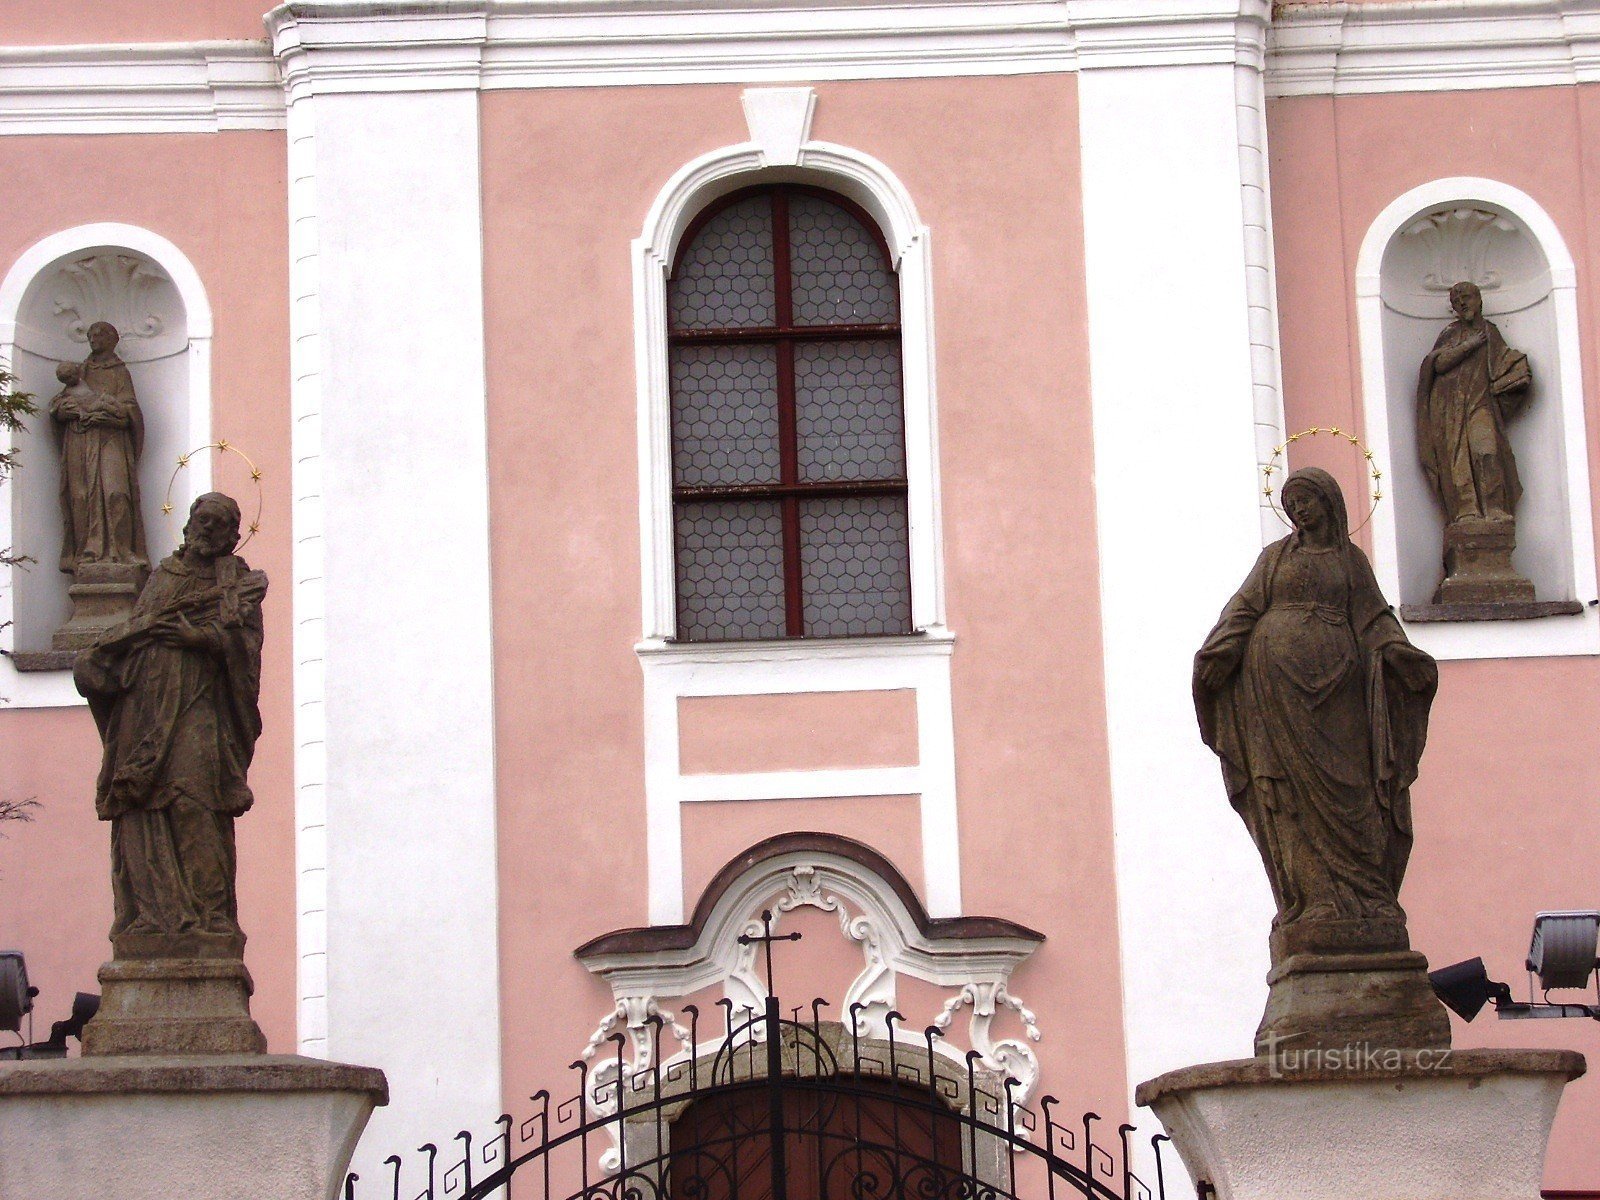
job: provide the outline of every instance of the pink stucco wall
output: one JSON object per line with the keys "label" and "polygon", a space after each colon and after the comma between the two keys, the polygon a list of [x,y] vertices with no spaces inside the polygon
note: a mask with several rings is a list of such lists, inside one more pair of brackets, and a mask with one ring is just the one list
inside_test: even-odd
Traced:
{"label": "pink stucco wall", "polygon": [[[13,137],[0,140],[0,274],[38,239],[92,221],[139,225],[175,243],[197,268],[213,310],[213,431],[243,447],[264,470],[263,528],[243,553],[273,580],[267,601],[262,704],[265,729],[250,776],[257,807],[238,824],[240,917],[250,939],[245,957],[258,984],[253,1009],[275,1052],[294,1049],[294,847],[291,708],[287,240],[285,148],[282,134],[243,132],[218,135],[112,136],[93,138]],[[100,745],[86,707],[0,713],[0,785],[8,796],[34,796],[44,807],[35,824],[11,826],[0,846],[0,944],[26,952],[33,983],[41,988],[38,1037],[67,1012],[74,990],[99,991],[94,972],[109,955],[108,827],[95,819],[92,802]],[[145,407],[161,404],[159,396],[140,395]],[[218,466],[219,486],[230,477]]]}
{"label": "pink stucco wall", "polygon": [[[1552,87],[1476,93],[1280,99],[1269,105],[1269,122],[1286,408],[1290,429],[1340,422],[1360,427],[1362,404],[1353,282],[1355,258],[1367,230],[1388,202],[1415,186],[1445,176],[1481,176],[1509,184],[1531,195],[1556,222],[1576,262],[1592,479],[1595,431],[1600,428],[1600,359],[1594,337],[1600,229],[1588,216],[1600,185],[1600,87]],[[1415,790],[1417,848],[1403,898],[1412,917],[1413,941],[1437,966],[1481,954],[1493,975],[1525,990],[1521,965],[1535,911],[1600,904],[1593,853],[1600,840],[1600,763],[1593,751],[1600,722],[1600,661],[1578,658],[1444,662],[1421,780]],[[1600,1081],[1590,1077],[1571,1088],[1557,1126],[1546,1182],[1553,1188],[1593,1188],[1600,1184],[1600,1145],[1591,1134],[1600,1118]],[[1486,1015],[1470,1026],[1456,1025],[1459,1045],[1561,1045],[1593,1051],[1592,1025],[1578,1022],[1499,1023]],[[1356,487],[1354,464],[1325,462]]]}
{"label": "pink stucco wall", "polygon": [[[1125,1090],[1119,1005],[1104,983],[1117,946],[1098,611],[1074,80],[1037,78],[820,83],[812,136],[868,152],[900,177],[935,236],[933,254],[948,614],[957,638],[953,669],[965,909],[1035,924],[1051,939],[1016,976],[1016,990],[1040,1013],[1048,1090],[1112,1114]],[[558,966],[578,943],[607,929],[646,921],[641,670],[631,647],[641,631],[633,325],[629,249],[655,196],[685,161],[748,137],[735,85],[484,93],[482,138],[495,614],[506,1095],[523,1095],[559,1076],[610,1003],[578,965]],[[700,883],[734,851],[781,825],[865,836],[918,881],[921,855],[913,800],[696,805],[683,821],[687,877]],[[855,951],[836,938],[835,973],[848,971]]]}
{"label": "pink stucco wall", "polygon": [[264,39],[263,15],[273,6],[268,0],[54,0],[50,3],[29,3],[24,0],[9,0],[0,14],[4,42],[15,45],[62,45],[252,39]]}
{"label": "pink stucco wall", "polygon": [[916,693],[910,690],[889,691],[819,692],[769,696],[723,696],[685,697],[679,701],[680,770],[685,774],[917,765],[918,759]]}

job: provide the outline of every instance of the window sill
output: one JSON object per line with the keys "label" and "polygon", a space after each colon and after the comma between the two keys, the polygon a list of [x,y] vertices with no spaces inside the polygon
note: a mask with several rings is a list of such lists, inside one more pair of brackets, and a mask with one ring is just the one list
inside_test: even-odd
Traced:
{"label": "window sill", "polygon": [[1534,601],[1528,602],[1429,604],[1409,604],[1400,606],[1400,616],[1407,622],[1431,623],[1436,622],[1466,622],[1520,620],[1560,616],[1577,616],[1584,612],[1584,605],[1577,601]]}
{"label": "window sill", "polygon": [[61,651],[50,650],[33,652],[21,651],[6,652],[17,672],[30,673],[61,671],[71,672],[77,652],[73,650]]}
{"label": "window sill", "polygon": [[670,664],[811,661],[851,659],[881,659],[951,655],[955,635],[943,627],[932,627],[913,634],[847,638],[806,638],[711,642],[681,642],[659,638],[647,638],[635,644],[635,652],[644,662]]}

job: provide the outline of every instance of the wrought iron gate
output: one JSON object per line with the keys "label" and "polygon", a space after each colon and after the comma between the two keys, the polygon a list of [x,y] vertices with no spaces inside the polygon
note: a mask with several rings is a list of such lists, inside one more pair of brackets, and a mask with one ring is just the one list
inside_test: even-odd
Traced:
{"label": "wrought iron gate", "polygon": [[[690,1052],[661,1062],[662,1019],[653,1016],[631,1062],[625,1057],[630,1039],[614,1033],[615,1057],[596,1070],[579,1060],[577,1093],[562,1103],[540,1090],[522,1121],[503,1114],[487,1139],[463,1129],[448,1152],[431,1143],[420,1147],[421,1161],[389,1156],[390,1179],[346,1181],[345,1200],[757,1200],[1055,1200],[1076,1194],[1087,1200],[1166,1200],[1161,1134],[1150,1138],[1147,1151],[1132,1125],[1118,1125],[1111,1141],[1098,1114],[1090,1112],[1070,1124],[1057,1119],[1058,1100],[1044,1095],[1035,1110],[1017,1101],[1018,1080],[985,1068],[977,1051],[952,1052],[935,1026],[907,1039],[901,1014],[891,1012],[876,1036],[862,1032],[871,1014],[854,1004],[843,1023],[824,1020],[822,999],[784,1018],[778,997],[770,996],[763,1011],[737,1010],[724,999],[724,1035],[705,1048],[699,1040],[700,1013],[688,1005]],[[1149,1184],[1133,1170],[1137,1152],[1154,1168]]]}

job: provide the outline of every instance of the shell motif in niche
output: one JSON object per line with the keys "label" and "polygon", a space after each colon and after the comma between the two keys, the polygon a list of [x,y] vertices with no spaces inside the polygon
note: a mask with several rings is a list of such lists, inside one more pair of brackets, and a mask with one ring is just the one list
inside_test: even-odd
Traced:
{"label": "shell motif in niche", "polygon": [[53,314],[63,318],[63,330],[73,342],[86,343],[88,327],[98,321],[110,321],[123,338],[153,339],[164,331],[167,325],[160,311],[172,282],[156,265],[138,255],[106,251],[79,257],[60,269],[51,292]]}
{"label": "shell motif in niche", "polygon": [[1419,284],[1424,292],[1447,293],[1456,282],[1471,281],[1487,292],[1500,288],[1505,281],[1496,263],[1501,242],[1506,238],[1519,239],[1522,230],[1502,214],[1473,207],[1455,207],[1428,214],[1403,230],[1401,236],[1421,242],[1423,261],[1428,263]]}

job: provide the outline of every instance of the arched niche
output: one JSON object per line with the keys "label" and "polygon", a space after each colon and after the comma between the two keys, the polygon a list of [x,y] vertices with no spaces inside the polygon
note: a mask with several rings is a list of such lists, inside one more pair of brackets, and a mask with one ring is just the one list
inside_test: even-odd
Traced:
{"label": "arched niche", "polygon": [[[1401,607],[1430,604],[1444,572],[1444,514],[1422,471],[1417,442],[1417,390],[1421,362],[1452,317],[1448,293],[1453,283],[1471,280],[1483,291],[1485,315],[1499,327],[1508,344],[1527,353],[1535,381],[1524,410],[1506,425],[1525,491],[1517,508],[1516,569],[1535,584],[1538,601],[1587,601],[1595,597],[1595,576],[1579,354],[1575,278],[1571,258],[1553,222],[1530,197],[1491,180],[1451,179],[1416,188],[1390,205],[1368,231],[1357,268],[1357,297],[1362,351],[1366,434],[1384,468],[1385,498],[1374,514],[1374,564],[1390,601]],[[1595,652],[1600,646],[1593,612],[1508,621],[1413,624],[1412,635],[1433,653],[1452,658]]]}
{"label": "arched niche", "polygon": [[[65,231],[40,241],[19,258],[0,285],[0,357],[8,361],[21,390],[32,394],[40,409],[16,440],[20,461],[0,501],[0,543],[36,560],[30,567],[13,569],[4,591],[12,626],[5,631],[7,648],[29,659],[50,649],[52,635],[70,615],[69,577],[58,570],[62,525],[58,442],[48,414],[48,402],[60,389],[54,370],[63,361],[81,361],[88,355],[87,328],[96,321],[109,321],[120,333],[117,351],[132,376],[146,427],[140,464],[141,510],[153,562],[176,547],[189,499],[209,487],[209,464],[198,456],[173,485],[173,513],[160,511],[179,456],[209,440],[211,313],[197,274],[187,258],[167,240],[134,226],[99,224]],[[67,703],[74,697],[56,681],[12,669],[0,690],[12,705]]]}

